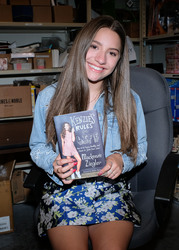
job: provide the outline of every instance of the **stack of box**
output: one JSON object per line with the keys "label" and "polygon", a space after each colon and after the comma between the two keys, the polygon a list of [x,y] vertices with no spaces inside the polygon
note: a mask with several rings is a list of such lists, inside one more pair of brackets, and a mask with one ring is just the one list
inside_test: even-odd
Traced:
{"label": "stack of box", "polygon": [[47,68],[48,69],[52,68],[52,52],[50,49],[49,51],[36,53],[30,52],[17,53],[5,54],[0,54],[0,71],[5,70],[13,70],[11,69],[18,70],[24,70],[39,69],[43,69]]}
{"label": "stack of box", "polygon": [[179,72],[179,44],[177,44],[171,47],[165,48],[166,65],[166,73],[169,74],[178,74]]}
{"label": "stack of box", "polygon": [[[69,23],[73,22],[73,6],[58,5],[52,6],[51,0],[8,0],[10,1],[4,0],[0,0],[0,22],[24,22],[47,23],[55,22],[58,23]],[[52,55],[51,50],[41,53],[35,53],[33,57],[29,56],[30,55],[25,56],[21,56],[21,54],[17,54],[18,58],[12,57],[12,54],[7,54],[11,51],[4,50],[3,53],[7,53],[5,54],[0,54],[0,71],[5,70],[24,70],[39,69],[39,70],[47,68],[49,69],[52,68]],[[55,39],[53,36],[53,40]]]}
{"label": "stack of box", "polygon": [[[51,5],[51,0],[8,0],[10,1],[4,0],[0,0],[0,22],[26,22],[49,23],[53,22],[64,23],[69,23],[73,22],[73,7],[71,6],[58,5],[54,6]],[[9,4],[6,3],[9,2]]]}

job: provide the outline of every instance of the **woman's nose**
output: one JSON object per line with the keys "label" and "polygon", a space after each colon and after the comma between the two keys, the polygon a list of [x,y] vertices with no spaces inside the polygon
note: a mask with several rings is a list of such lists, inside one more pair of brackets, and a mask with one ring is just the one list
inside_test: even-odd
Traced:
{"label": "woman's nose", "polygon": [[106,56],[105,52],[100,51],[99,53],[98,51],[98,55],[97,53],[95,60],[96,58],[96,61],[100,64],[105,64],[106,62]]}

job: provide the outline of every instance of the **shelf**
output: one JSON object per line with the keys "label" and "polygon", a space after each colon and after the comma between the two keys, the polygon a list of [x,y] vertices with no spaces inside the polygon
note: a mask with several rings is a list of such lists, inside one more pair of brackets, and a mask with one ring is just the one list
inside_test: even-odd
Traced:
{"label": "shelf", "polygon": [[178,79],[179,78],[179,74],[164,74],[162,75],[166,78],[174,78]]}
{"label": "shelf", "polygon": [[17,76],[17,75],[20,76],[24,76],[28,75],[31,76],[35,75],[39,75],[44,74],[42,75],[49,74],[47,75],[52,74],[57,74],[62,72],[63,68],[55,68],[51,69],[39,69],[23,70],[8,70],[0,71],[0,78]]}
{"label": "shelf", "polygon": [[171,42],[169,43],[174,42],[178,42],[179,37],[179,33],[172,33],[168,34],[165,34],[157,35],[149,37],[145,37],[144,40],[147,43],[162,43]]}
{"label": "shelf", "polygon": [[12,117],[0,118],[0,121],[4,122],[8,121],[21,120],[22,120],[26,119],[24,120],[29,119],[33,119],[33,116],[20,116],[18,117]]}
{"label": "shelf", "polygon": [[66,30],[76,28],[80,28],[84,26],[86,24],[84,23],[42,23],[24,22],[0,22],[0,30],[4,32],[5,33],[17,33],[20,31],[24,31],[28,33],[33,31],[34,32],[39,32],[39,31],[47,33],[48,31],[50,32],[54,31],[57,32],[62,30]]}
{"label": "shelf", "polygon": [[140,38],[131,38],[130,36],[130,38],[133,43],[139,43],[140,42]]}

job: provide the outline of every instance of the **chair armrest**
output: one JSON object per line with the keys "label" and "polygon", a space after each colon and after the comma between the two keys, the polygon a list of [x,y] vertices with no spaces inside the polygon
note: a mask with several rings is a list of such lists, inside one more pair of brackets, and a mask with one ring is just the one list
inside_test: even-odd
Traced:
{"label": "chair armrest", "polygon": [[25,189],[26,188],[34,189],[38,187],[39,187],[39,186],[42,182],[45,174],[44,171],[35,165],[33,165],[30,171],[25,180],[23,185]]}
{"label": "chair armrest", "polygon": [[41,169],[35,165],[33,165],[30,172],[29,173],[24,181],[23,186],[25,188],[30,188],[32,190],[34,198],[34,202],[35,201],[37,205],[38,204],[42,195],[43,187],[44,184],[48,177],[44,170]]}
{"label": "chair armrest", "polygon": [[163,164],[160,172],[158,181],[156,189],[154,203],[155,201],[155,207],[157,218],[159,225],[161,225],[165,222],[168,217],[168,213],[169,213],[172,202],[176,179],[178,171],[179,161],[179,155],[172,153],[166,157],[166,158]]}

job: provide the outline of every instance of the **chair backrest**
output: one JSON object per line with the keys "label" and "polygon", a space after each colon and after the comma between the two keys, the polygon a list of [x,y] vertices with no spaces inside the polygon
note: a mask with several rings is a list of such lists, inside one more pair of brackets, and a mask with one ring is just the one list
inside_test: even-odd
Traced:
{"label": "chair backrest", "polygon": [[151,189],[155,189],[157,182],[162,163],[167,155],[171,150],[173,142],[173,126],[171,108],[171,103],[170,98],[169,87],[167,83],[165,78],[158,72],[152,69],[141,67],[131,67],[130,73],[131,81],[131,88],[137,92],[141,99],[142,104],[144,111],[146,123],[148,143],[148,150],[147,155],[148,159],[145,165],[138,168],[138,167],[132,171],[130,179],[132,191],[136,192],[139,191]]}

